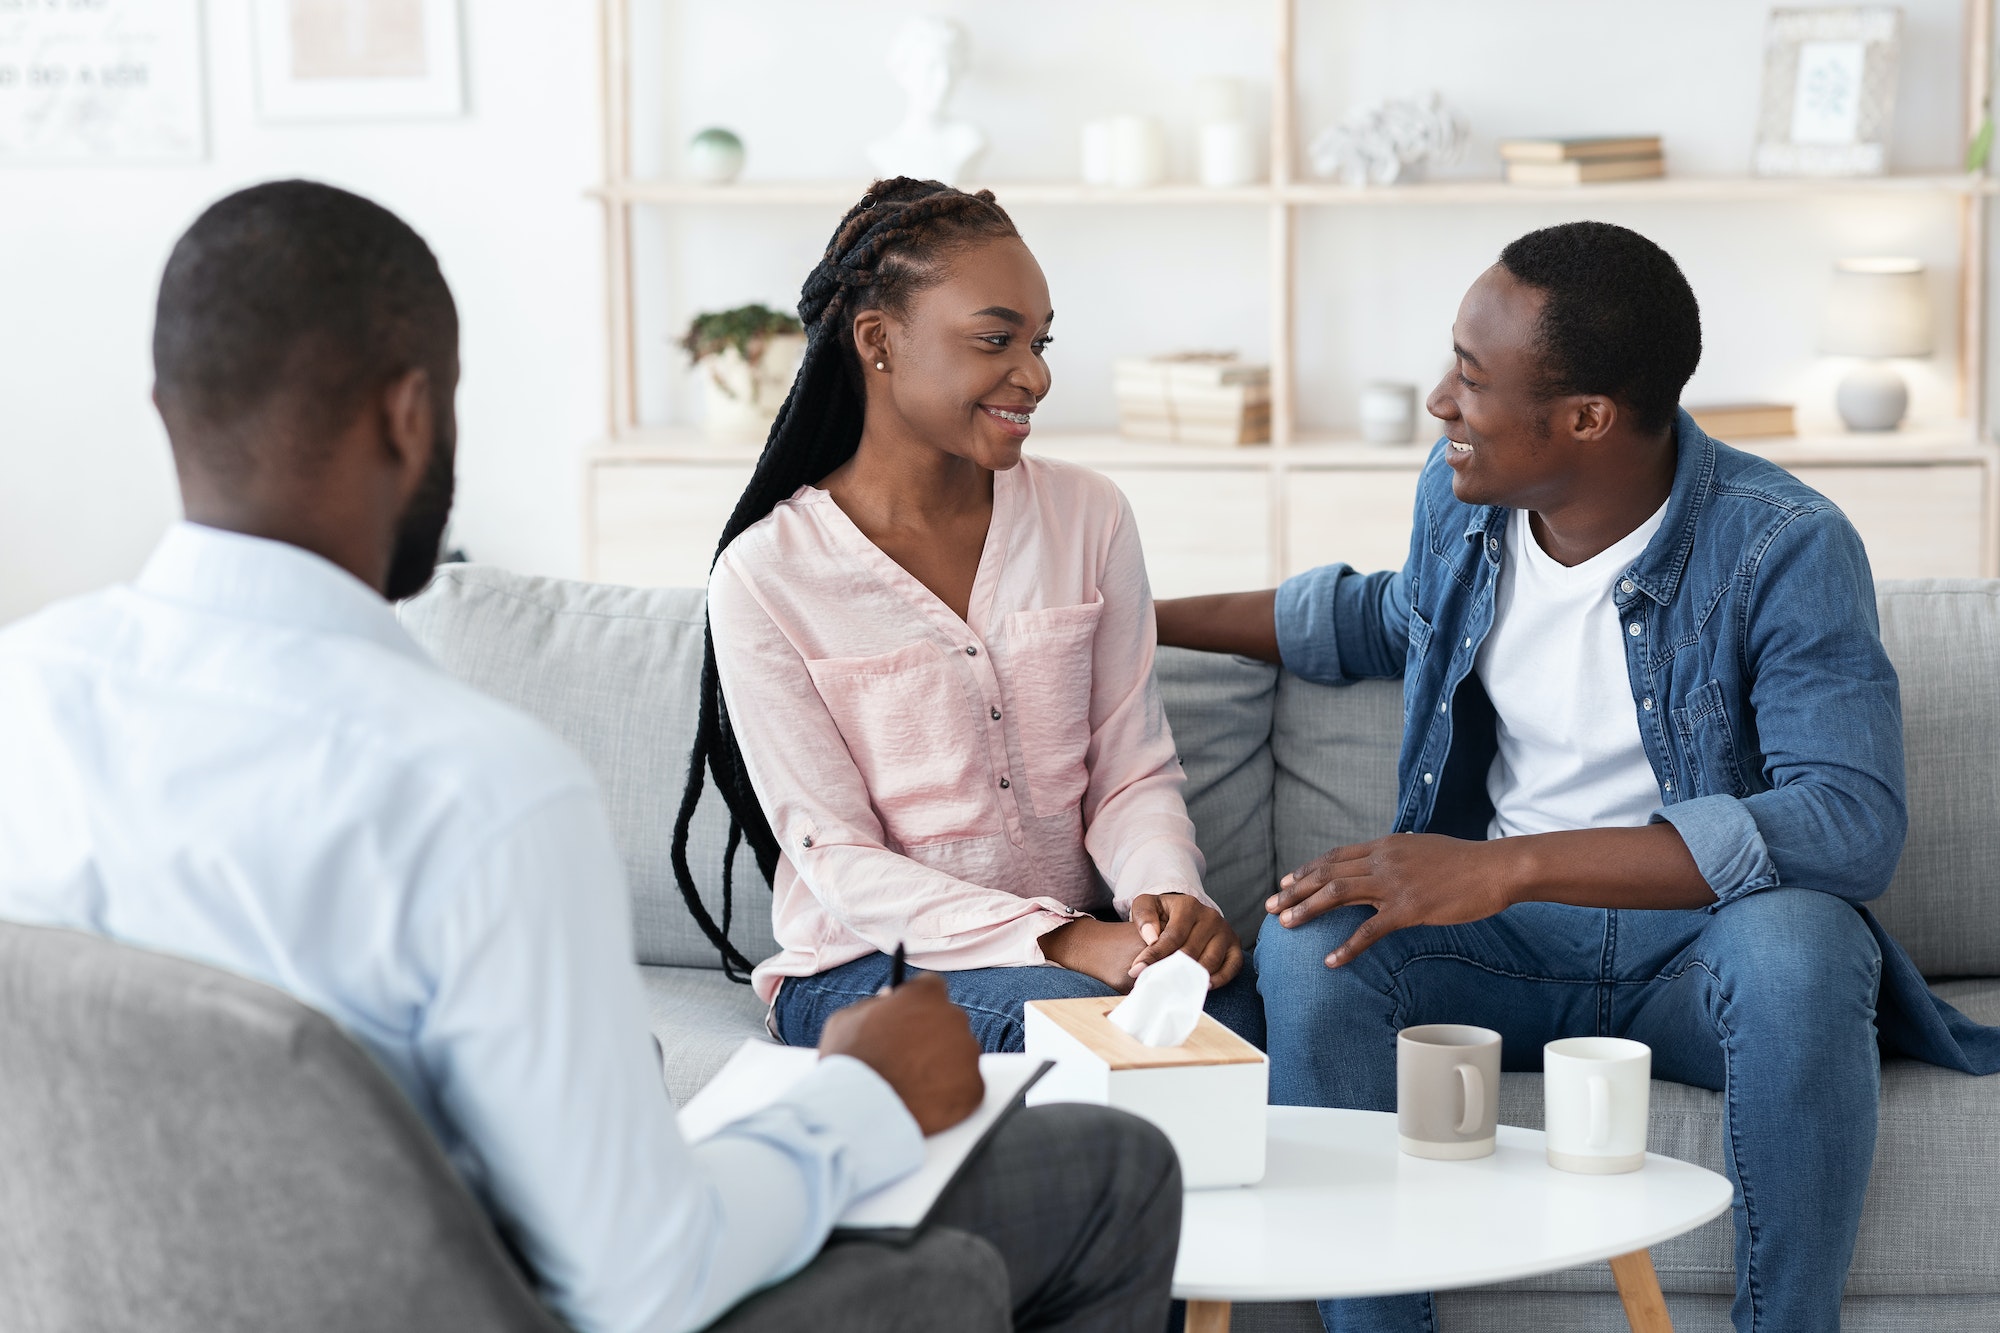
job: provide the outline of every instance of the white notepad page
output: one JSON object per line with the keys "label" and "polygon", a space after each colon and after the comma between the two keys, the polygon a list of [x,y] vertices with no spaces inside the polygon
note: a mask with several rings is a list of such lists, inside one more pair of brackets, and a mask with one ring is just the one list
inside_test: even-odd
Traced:
{"label": "white notepad page", "polygon": [[[924,1163],[912,1174],[853,1201],[836,1224],[842,1230],[914,1229],[920,1226],[970,1155],[1048,1065],[1045,1060],[1020,1054],[983,1055],[979,1061],[986,1091],[981,1106],[963,1122],[926,1139]],[[680,1130],[690,1142],[699,1142],[726,1126],[779,1100],[813,1070],[820,1056],[814,1048],[782,1046],[751,1037],[679,1113]]]}

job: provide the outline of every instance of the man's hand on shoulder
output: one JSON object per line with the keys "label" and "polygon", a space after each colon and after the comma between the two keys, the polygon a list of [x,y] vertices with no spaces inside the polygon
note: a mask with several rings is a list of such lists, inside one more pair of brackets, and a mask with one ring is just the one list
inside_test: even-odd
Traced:
{"label": "man's hand on shoulder", "polygon": [[1396,930],[1415,925],[1463,924],[1493,916],[1512,904],[1503,860],[1510,850],[1504,841],[1476,842],[1429,834],[1397,834],[1364,843],[1335,849],[1286,876],[1265,907],[1286,928],[1301,926],[1335,907],[1364,903],[1376,910],[1325,961],[1334,968],[1349,962],[1375,941]]}
{"label": "man's hand on shoulder", "polygon": [[1157,639],[1161,645],[1221,653],[1230,653],[1273,663],[1280,662],[1275,613],[1275,589],[1159,600],[1154,605]]}
{"label": "man's hand on shoulder", "polygon": [[926,1137],[960,1123],[979,1107],[985,1092],[979,1065],[980,1049],[963,1011],[950,1000],[942,977],[921,973],[893,991],[842,1008],[826,1021],[819,1049],[822,1056],[845,1055],[861,1061],[882,1077],[899,1096]]}

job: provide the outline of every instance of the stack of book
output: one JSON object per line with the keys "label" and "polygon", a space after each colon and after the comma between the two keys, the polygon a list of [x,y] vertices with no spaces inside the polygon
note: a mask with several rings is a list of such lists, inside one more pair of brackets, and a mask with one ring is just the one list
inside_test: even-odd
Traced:
{"label": "stack of book", "polygon": [[1506,140],[1499,144],[1508,183],[1545,186],[1662,177],[1665,173],[1660,139],[1656,136],[1626,136],[1603,138],[1541,139]]}
{"label": "stack of book", "polygon": [[1736,439],[1795,435],[1797,431],[1793,405],[1777,403],[1747,403],[1687,408],[1697,425],[1710,436],[1725,441]]}
{"label": "stack of book", "polygon": [[1114,385],[1121,433],[1129,437],[1187,443],[1237,445],[1264,443],[1270,439],[1270,367],[1245,363],[1231,353],[1191,352],[1147,358],[1120,358],[1114,362]]}

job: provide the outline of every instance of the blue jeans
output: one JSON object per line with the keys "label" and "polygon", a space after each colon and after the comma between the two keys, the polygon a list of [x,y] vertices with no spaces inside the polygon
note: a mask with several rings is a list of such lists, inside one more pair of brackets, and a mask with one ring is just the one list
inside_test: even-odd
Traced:
{"label": "blue jeans", "polygon": [[[1115,990],[1094,978],[1056,966],[1025,966],[943,971],[951,999],[966,1011],[983,1052],[1020,1052],[1024,1047],[1023,1003],[1030,1000],[1114,995]],[[811,977],[789,978],[782,983],[773,1011],[778,1036],[788,1045],[817,1046],[823,1025],[834,1011],[875,994],[887,985],[893,960],[878,952]],[[1247,955],[1243,969],[1230,983],[1209,992],[1205,1012],[1263,1050],[1266,1025],[1254,969]]]}
{"label": "blue jeans", "polygon": [[[1823,1333],[1836,1328],[1875,1147],[1880,1065],[1874,1023],[1882,954],[1859,913],[1846,901],[1811,890],[1779,888],[1746,895],[1715,912],[1607,910],[1527,903],[1471,925],[1411,928],[1387,936],[1342,969],[1328,970],[1323,960],[1372,909],[1344,907],[1293,930],[1267,922],[1256,949],[1268,1016],[1272,1103],[1383,1110],[1395,1109],[1396,1032],[1408,1025],[1442,1022],[1481,1024],[1502,1033],[1504,1069],[1537,1072],[1546,1041],[1577,1035],[1617,1035],[1649,1044],[1655,1077],[1723,1092],[1727,1174],[1735,1188],[1737,1290],[1732,1319],[1741,1333]],[[1321,1320],[1330,1331],[1434,1329],[1429,1295],[1321,1303]]]}

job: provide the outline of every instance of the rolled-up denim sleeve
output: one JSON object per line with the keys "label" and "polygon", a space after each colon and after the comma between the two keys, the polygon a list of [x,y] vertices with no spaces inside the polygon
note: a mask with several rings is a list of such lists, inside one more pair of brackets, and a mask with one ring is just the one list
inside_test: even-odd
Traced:
{"label": "rolled-up denim sleeve", "polygon": [[1363,575],[1340,563],[1297,574],[1280,585],[1275,600],[1276,629],[1282,665],[1294,675],[1322,684],[1345,685],[1359,679],[1401,677],[1407,654],[1409,625],[1403,573],[1396,570]]}
{"label": "rolled-up denim sleeve", "polygon": [[1665,807],[1652,816],[1652,822],[1670,823],[1681,836],[1705,881],[1716,894],[1716,908],[1750,893],[1780,884],[1779,872],[1755,820],[1742,800],[1728,794],[1715,794]]}
{"label": "rolled-up denim sleeve", "polygon": [[1435,451],[1420,480],[1412,521],[1410,545],[1403,569],[1362,574],[1342,562],[1323,566],[1286,579],[1277,590],[1274,609],[1281,663],[1292,674],[1320,684],[1345,685],[1361,679],[1401,677],[1407,659],[1411,587],[1422,555],[1426,488],[1439,457]]}

